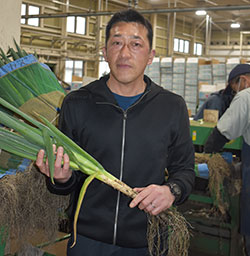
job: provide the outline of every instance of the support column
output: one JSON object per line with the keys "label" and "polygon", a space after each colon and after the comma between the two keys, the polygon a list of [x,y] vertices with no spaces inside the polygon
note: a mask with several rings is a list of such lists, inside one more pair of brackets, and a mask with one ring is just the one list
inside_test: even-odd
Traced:
{"label": "support column", "polygon": [[211,31],[211,19],[208,14],[207,16],[206,14],[206,28],[205,43],[205,55],[208,56],[209,54],[210,47]]}
{"label": "support column", "polygon": [[228,29],[227,32],[227,46],[231,45],[230,44],[230,29]]}
{"label": "support column", "polygon": [[242,52],[243,38],[243,34],[244,33],[240,32],[240,57],[242,57]]}
{"label": "support column", "polygon": [[16,41],[19,45],[20,43],[20,38],[21,22],[20,24],[21,18],[21,5],[22,1],[20,0],[0,0],[0,15],[1,19],[0,26],[0,45],[2,49],[3,49],[5,53],[7,51],[9,46],[14,48],[14,43],[13,39],[14,37]]}
{"label": "support column", "polygon": [[[99,55],[101,38],[102,32],[100,28],[102,27],[102,18],[101,16],[97,16],[96,19],[96,24],[95,28],[96,34],[96,42],[95,46],[96,50],[95,55],[95,75],[98,79],[99,71]],[[98,0],[97,12],[101,11],[102,9],[102,0]]]}
{"label": "support column", "polygon": [[191,56],[194,55],[194,45],[196,42],[196,22],[193,18],[192,27],[192,35],[190,43],[190,54]]}
{"label": "support column", "polygon": [[[61,57],[58,62],[58,66],[56,72],[58,76],[61,80],[64,80],[65,72],[65,64],[67,53],[67,40],[61,40]],[[66,38],[67,36],[67,18],[62,18],[61,34],[62,38]],[[69,10],[69,0],[64,0],[64,3],[67,5],[62,5],[62,11],[64,12],[68,12]]]}
{"label": "support column", "polygon": [[174,52],[174,40],[175,34],[176,18],[176,13],[174,13],[170,15],[169,24],[169,31],[168,46],[168,50],[167,55],[169,56],[173,56]]}
{"label": "support column", "polygon": [[157,18],[157,14],[152,14],[151,17],[151,21],[153,32],[153,36],[154,34],[152,44],[152,49],[156,49],[156,34]]}

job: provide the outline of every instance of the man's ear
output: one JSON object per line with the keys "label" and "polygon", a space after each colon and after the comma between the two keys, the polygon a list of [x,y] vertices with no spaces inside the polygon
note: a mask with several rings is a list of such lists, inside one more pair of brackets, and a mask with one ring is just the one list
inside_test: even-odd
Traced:
{"label": "man's ear", "polygon": [[152,62],[154,58],[155,54],[155,50],[151,50],[149,58],[147,65],[150,65]]}
{"label": "man's ear", "polygon": [[106,51],[106,46],[102,48],[102,50],[105,61],[107,61],[107,51],[106,53],[107,49]]}

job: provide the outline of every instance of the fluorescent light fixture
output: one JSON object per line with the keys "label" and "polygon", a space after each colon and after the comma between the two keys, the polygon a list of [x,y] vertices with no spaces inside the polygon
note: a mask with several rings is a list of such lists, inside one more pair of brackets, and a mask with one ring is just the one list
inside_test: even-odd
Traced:
{"label": "fluorescent light fixture", "polygon": [[203,16],[207,14],[208,13],[204,10],[197,10],[195,14],[199,16]]}
{"label": "fluorescent light fixture", "polygon": [[240,24],[238,23],[233,23],[229,26],[231,26],[231,28],[240,28]]}

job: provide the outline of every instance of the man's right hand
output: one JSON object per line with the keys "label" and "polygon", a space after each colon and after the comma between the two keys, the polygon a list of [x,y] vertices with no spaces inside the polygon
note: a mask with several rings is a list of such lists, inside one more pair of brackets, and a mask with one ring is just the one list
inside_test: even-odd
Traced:
{"label": "man's right hand", "polygon": [[[64,183],[68,181],[72,175],[72,170],[70,170],[69,162],[69,156],[65,153],[64,155],[64,151],[63,147],[59,146],[57,150],[55,145],[53,145],[54,154],[56,154],[56,158],[54,166],[55,170],[54,171],[54,178],[57,182]],[[45,152],[44,150],[40,150],[37,156],[36,163],[37,166],[42,173],[49,177],[50,177],[49,165],[48,164],[48,159],[46,159],[46,163],[43,162]],[[62,160],[64,164],[62,166]]]}

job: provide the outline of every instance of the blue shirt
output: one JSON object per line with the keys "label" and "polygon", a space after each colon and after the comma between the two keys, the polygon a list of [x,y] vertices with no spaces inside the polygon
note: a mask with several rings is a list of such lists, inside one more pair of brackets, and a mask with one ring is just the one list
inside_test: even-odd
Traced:
{"label": "blue shirt", "polygon": [[122,96],[115,93],[113,93],[114,96],[119,106],[124,110],[125,110],[134,103],[138,100],[143,93],[133,96]]}

